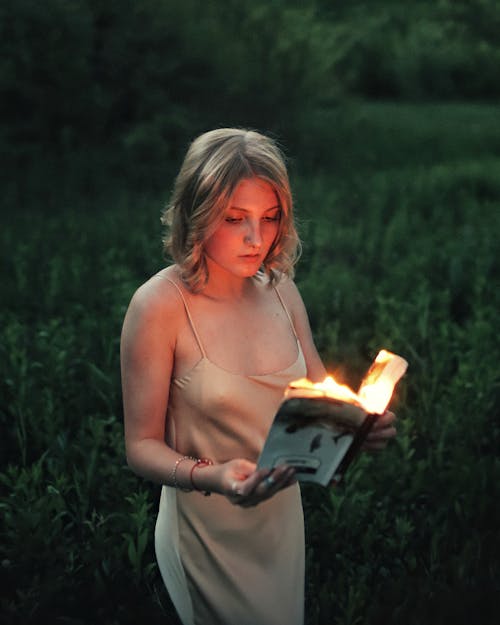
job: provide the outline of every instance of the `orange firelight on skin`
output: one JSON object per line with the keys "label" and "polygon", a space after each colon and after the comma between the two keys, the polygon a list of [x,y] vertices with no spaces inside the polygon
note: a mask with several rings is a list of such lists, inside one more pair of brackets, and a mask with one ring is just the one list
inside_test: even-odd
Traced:
{"label": "orange firelight on skin", "polygon": [[380,414],[384,413],[391,399],[395,385],[406,370],[407,366],[406,360],[386,350],[381,350],[365,376],[357,393],[345,384],[339,384],[333,376],[328,376],[321,382],[315,383],[305,378],[294,381],[289,386],[290,390],[296,389],[307,390],[317,395],[336,399],[362,407],[367,413]]}

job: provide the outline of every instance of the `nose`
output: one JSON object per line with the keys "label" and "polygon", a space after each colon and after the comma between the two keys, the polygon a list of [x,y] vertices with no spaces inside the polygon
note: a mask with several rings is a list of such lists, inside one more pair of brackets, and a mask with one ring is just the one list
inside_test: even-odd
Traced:
{"label": "nose", "polygon": [[262,239],[259,222],[255,223],[249,222],[247,228],[244,238],[244,242],[248,245],[254,248],[260,248],[262,244]]}

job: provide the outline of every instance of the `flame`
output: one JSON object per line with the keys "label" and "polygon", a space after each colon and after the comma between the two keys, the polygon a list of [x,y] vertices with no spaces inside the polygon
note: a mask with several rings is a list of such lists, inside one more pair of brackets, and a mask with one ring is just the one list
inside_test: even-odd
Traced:
{"label": "flame", "polygon": [[338,383],[333,376],[328,376],[321,382],[315,383],[306,378],[302,378],[291,383],[289,388],[297,388],[315,391],[319,394],[325,396],[343,400],[349,403],[358,403],[358,397],[351,388],[344,384]]}
{"label": "flame", "polygon": [[381,414],[386,410],[392,396],[394,388],[394,384],[387,380],[380,380],[373,384],[364,385],[357,395],[359,403],[370,413]]}
{"label": "flame", "polygon": [[332,375],[328,376],[321,382],[315,383],[306,378],[302,378],[289,384],[289,390],[305,390],[342,401],[360,406],[370,413],[381,414],[385,411],[391,399],[396,383],[405,372],[408,364],[403,358],[385,350],[381,350],[365,376],[357,393],[345,384],[338,383]]}

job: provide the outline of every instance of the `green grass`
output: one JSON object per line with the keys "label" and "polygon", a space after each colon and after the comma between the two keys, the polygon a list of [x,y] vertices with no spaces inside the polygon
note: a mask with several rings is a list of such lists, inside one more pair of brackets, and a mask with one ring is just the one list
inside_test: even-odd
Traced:
{"label": "green grass", "polygon": [[[296,151],[291,169],[304,251],[296,279],[307,304],[317,344],[329,368],[355,385],[378,349],[384,346],[405,356],[411,364],[393,402],[398,416],[398,438],[383,454],[360,457],[336,491],[304,487],[307,535],[307,625],[315,625],[493,623],[500,558],[500,516],[495,502],[500,476],[500,395],[498,319],[499,299],[498,235],[500,231],[500,114],[494,107],[477,105],[408,105],[359,103],[304,121],[303,151]],[[146,194],[147,176],[109,180],[109,189],[101,171],[93,188],[90,164],[84,176],[74,170],[58,190],[54,166],[41,163],[23,179],[11,182],[4,197],[4,213],[10,216],[0,232],[1,283],[0,342],[0,453],[0,556],[1,610],[7,623],[175,623],[154,562],[152,536],[158,489],[133,476],[124,461],[118,355],[120,326],[130,297],[137,286],[162,265],[159,214],[172,180],[167,178],[162,192],[157,177]]]}
{"label": "green grass", "polygon": [[366,102],[354,100],[342,102],[336,107],[320,111],[313,117],[307,117],[298,131],[300,147],[296,152],[297,167],[293,169],[299,173],[306,167],[315,175],[319,172],[352,186],[353,179],[360,179],[360,185],[364,187],[366,173],[388,172],[397,175],[405,171],[409,174],[440,164],[452,166],[464,162],[481,162],[485,159],[498,157],[500,153],[500,108],[497,104],[463,103],[425,103],[417,105],[403,102]]}

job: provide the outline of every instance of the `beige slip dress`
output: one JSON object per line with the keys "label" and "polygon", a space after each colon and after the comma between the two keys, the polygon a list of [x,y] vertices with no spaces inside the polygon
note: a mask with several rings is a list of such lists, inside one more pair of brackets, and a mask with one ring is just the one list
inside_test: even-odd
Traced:
{"label": "beige slip dress", "polygon": [[[243,508],[234,505],[218,493],[208,496],[196,491],[186,493],[167,486],[162,487],[155,533],[156,556],[163,580],[183,625],[303,625],[304,595],[304,522],[299,486],[295,484],[255,507]],[[187,316],[202,357],[187,375],[172,380],[167,415],[167,443],[182,454],[198,457],[208,457],[219,463],[238,458],[257,460],[286,386],[289,382],[306,374],[305,360],[291,318],[277,289],[275,291],[285,310],[297,341],[297,358],[288,368],[264,375],[240,375],[222,369],[207,358],[188,307],[188,295],[184,287],[169,279],[177,288],[183,300]]]}

